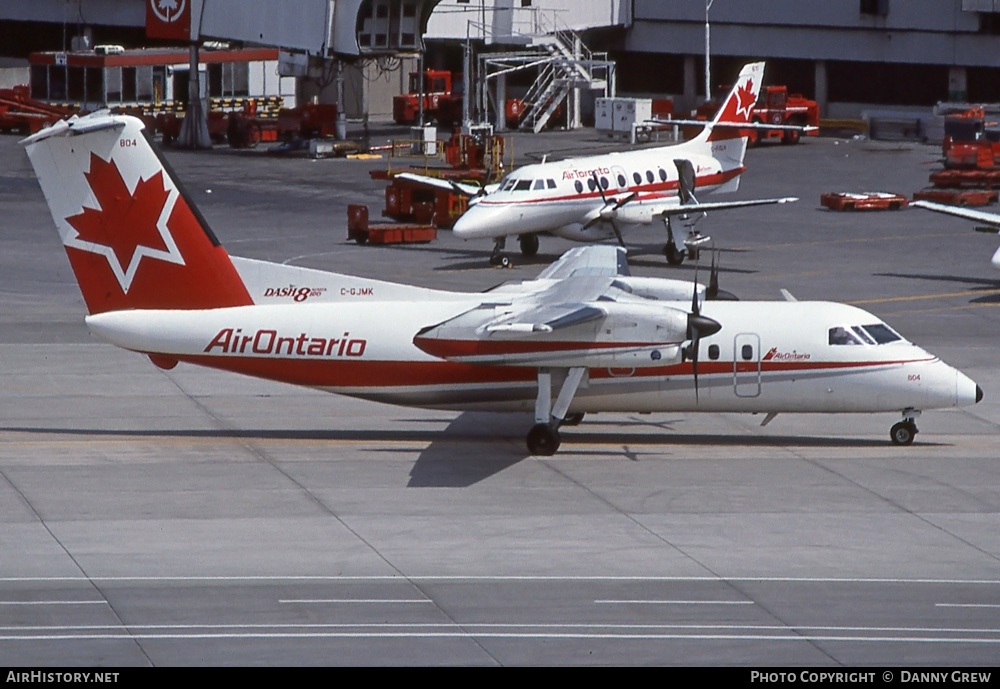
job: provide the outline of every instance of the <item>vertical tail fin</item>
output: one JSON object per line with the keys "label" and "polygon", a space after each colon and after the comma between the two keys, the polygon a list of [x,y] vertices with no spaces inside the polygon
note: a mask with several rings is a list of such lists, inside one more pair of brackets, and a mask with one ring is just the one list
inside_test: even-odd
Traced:
{"label": "vertical tail fin", "polygon": [[738,125],[751,122],[754,107],[762,85],[765,62],[758,62],[744,65],[734,85],[721,105],[714,118],[694,140],[706,143],[711,142],[712,155],[721,161],[725,169],[742,166],[747,144],[747,129],[739,129]]}
{"label": "vertical tail fin", "polygon": [[144,125],[137,118],[101,112],[64,121],[23,140],[90,313],[129,309],[201,309],[252,304],[252,300],[229,257],[173,177],[167,165],[143,133]]}

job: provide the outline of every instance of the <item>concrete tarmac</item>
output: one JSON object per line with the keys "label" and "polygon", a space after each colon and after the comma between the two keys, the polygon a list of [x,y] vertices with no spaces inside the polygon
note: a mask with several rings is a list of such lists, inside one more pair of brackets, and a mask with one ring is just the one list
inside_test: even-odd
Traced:
{"label": "concrete tarmac", "polygon": [[[36,181],[15,136],[2,136],[0,151],[0,666],[363,665],[647,665],[971,667],[995,665],[1000,649],[1000,371],[1000,275],[988,265],[999,239],[973,231],[972,223],[922,211],[836,213],[819,207],[826,191],[918,191],[941,156],[937,146],[824,137],[751,149],[738,198],[795,195],[798,204],[715,213],[699,225],[720,250],[722,287],[746,299],[779,299],[783,287],[798,298],[849,302],[871,311],[978,382],[987,396],[973,408],[923,413],[914,445],[895,448],[887,437],[896,415],[781,415],[764,428],[759,416],[727,414],[590,415],[581,426],[563,429],[563,446],[554,458],[530,457],[523,442],[530,416],[400,409],[187,366],[163,372],[143,357],[91,340],[83,322],[85,308]],[[505,280],[531,278],[572,244],[544,237],[538,257],[522,259],[511,241],[512,269],[489,268],[490,242],[461,242],[444,230],[428,245],[358,246],[346,240],[346,206],[366,202],[377,220],[384,189],[368,175],[388,161],[314,160],[216,148],[210,152],[167,152],[182,182],[231,254],[439,287],[481,291]],[[608,144],[589,130],[510,138],[519,161],[605,150]],[[694,278],[693,263],[670,269],[662,256],[662,227],[628,235],[634,274]]]}

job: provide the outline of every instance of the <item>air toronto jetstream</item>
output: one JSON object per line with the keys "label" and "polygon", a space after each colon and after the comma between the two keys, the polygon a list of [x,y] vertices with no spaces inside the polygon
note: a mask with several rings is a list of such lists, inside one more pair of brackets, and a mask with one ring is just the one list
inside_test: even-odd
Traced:
{"label": "air toronto jetstream", "polygon": [[596,244],[570,250],[533,280],[505,284],[481,294],[441,291],[229,256],[171,175],[137,118],[96,113],[62,122],[23,140],[88,308],[87,325],[96,338],[145,355],[165,370],[184,362],[392,404],[429,408],[533,413],[535,422],[526,436],[530,453],[551,456],[560,446],[560,427],[580,422],[586,412],[763,412],[766,424],[780,413],[895,412],[903,417],[889,431],[893,444],[911,444],[920,410],[974,405],[983,395],[974,381],[905,339],[873,314],[838,303],[714,301],[711,289],[681,281],[630,276],[624,248]]}
{"label": "air toronto jetstream", "polygon": [[704,212],[797,201],[794,197],[700,203],[694,194],[736,192],[742,172],[750,128],[811,130],[807,127],[751,123],[752,115],[763,78],[764,62],[746,64],[712,122],[672,120],[673,124],[695,124],[704,128],[694,139],[679,144],[527,165],[507,175],[501,182],[482,188],[412,173],[400,173],[401,178],[468,194],[470,198],[468,210],[456,221],[452,234],[463,239],[495,239],[491,263],[506,263],[502,253],[507,236],[517,236],[523,255],[535,255],[539,246],[538,234],[548,234],[579,242],[598,242],[614,239],[624,246],[623,234],[633,229],[661,222],[666,229],[664,251],[669,264],[682,264],[685,255],[694,255],[711,239],[692,229],[686,236],[674,231],[670,219],[675,216],[700,218]]}

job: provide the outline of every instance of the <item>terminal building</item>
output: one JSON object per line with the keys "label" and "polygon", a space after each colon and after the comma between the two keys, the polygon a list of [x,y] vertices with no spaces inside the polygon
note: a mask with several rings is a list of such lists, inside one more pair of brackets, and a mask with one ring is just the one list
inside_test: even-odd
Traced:
{"label": "terminal building", "polygon": [[[590,84],[575,83],[575,92],[609,88],[618,94],[674,99],[679,110],[696,106],[711,91],[731,80],[744,61],[767,60],[767,83],[783,84],[818,101],[823,118],[855,118],[866,108],[928,108],[941,101],[1000,102],[1000,0],[830,0],[818,4],[784,0],[559,0],[70,0],[5,0],[0,6],[0,86],[40,80],[27,72],[29,53],[87,51],[99,45],[120,45],[130,49],[166,47],[178,43],[147,38],[145,28],[150,8],[188,8],[202,23],[194,30],[199,40],[225,42],[235,48],[275,47],[288,56],[284,75],[298,78],[297,99],[329,99],[333,70],[321,67],[324,60],[336,59],[346,87],[344,107],[350,117],[392,115],[392,97],[406,90],[410,72],[426,67],[465,75],[470,88],[485,88],[474,79],[486,80],[484,54],[493,64],[505,54],[553,53],[543,36],[562,35],[577,62],[612,62],[613,69]],[[517,95],[528,90],[539,74],[522,75],[513,69],[499,80],[506,92]]]}

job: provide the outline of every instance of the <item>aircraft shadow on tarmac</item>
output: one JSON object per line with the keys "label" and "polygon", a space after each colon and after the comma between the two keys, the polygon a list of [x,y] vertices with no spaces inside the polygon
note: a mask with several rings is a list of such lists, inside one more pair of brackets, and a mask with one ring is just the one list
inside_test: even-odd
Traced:
{"label": "aircraft shadow on tarmac", "polygon": [[[494,414],[483,412],[463,412],[451,421],[445,429],[383,430],[324,429],[320,430],[256,430],[244,429],[222,430],[134,430],[58,428],[2,427],[0,432],[14,432],[34,435],[153,440],[158,438],[187,439],[231,439],[243,442],[337,442],[426,444],[411,469],[408,487],[420,488],[441,487],[461,488],[471,486],[527,459],[570,460],[580,457],[635,461],[664,457],[655,450],[662,446],[677,447],[832,448],[888,448],[888,441],[874,438],[826,437],[795,435],[694,434],[677,433],[672,426],[684,420],[602,419],[589,417],[579,426],[562,428],[563,447],[552,458],[533,458],[525,447],[524,432],[530,425],[530,417],[522,414]],[[380,453],[413,453],[414,449],[388,446],[377,448]],[[944,444],[917,440],[916,445],[939,446]],[[426,423],[427,419],[413,418],[413,422]],[[651,428],[659,428],[662,432],[649,432]]]}
{"label": "aircraft shadow on tarmac", "polygon": [[1000,303],[1000,292],[995,291],[1000,289],[1000,279],[978,278],[968,276],[920,274],[888,272],[884,273],[873,273],[877,277],[887,277],[963,284],[981,288],[984,292],[984,296],[972,298],[969,303]]}

